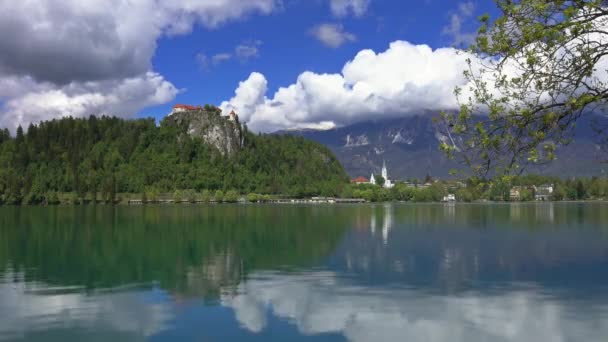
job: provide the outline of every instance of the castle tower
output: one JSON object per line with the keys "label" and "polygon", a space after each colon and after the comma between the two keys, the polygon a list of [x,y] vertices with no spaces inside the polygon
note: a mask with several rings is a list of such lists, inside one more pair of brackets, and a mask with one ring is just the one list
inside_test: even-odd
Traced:
{"label": "castle tower", "polygon": [[229,114],[228,117],[229,120],[232,121],[236,121],[238,120],[238,116],[233,109]]}

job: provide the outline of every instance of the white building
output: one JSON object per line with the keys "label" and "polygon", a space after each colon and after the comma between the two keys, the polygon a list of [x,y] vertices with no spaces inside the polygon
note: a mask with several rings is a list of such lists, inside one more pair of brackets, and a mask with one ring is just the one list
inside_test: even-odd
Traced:
{"label": "white building", "polygon": [[394,187],[394,185],[388,176],[388,173],[385,161],[383,163],[382,173],[382,177],[383,177],[385,181],[384,184],[384,188],[388,188],[387,189]]}
{"label": "white building", "polygon": [[448,195],[443,197],[443,202],[455,202],[456,200],[456,198],[454,194],[448,194]]}
{"label": "white building", "polygon": [[[388,174],[388,173],[385,161],[383,163],[383,167],[381,173],[382,178],[384,179],[384,183],[383,187],[388,189],[393,188],[395,184],[389,179]],[[370,179],[370,184],[376,185],[376,181],[373,173],[372,172]]]}
{"label": "white building", "polygon": [[238,116],[233,109],[229,114],[228,116],[228,120],[231,121],[236,121],[238,120]]}
{"label": "white building", "polygon": [[538,201],[550,201],[554,191],[554,187],[553,184],[543,184],[545,185],[537,186],[539,187],[534,186],[535,199]]}

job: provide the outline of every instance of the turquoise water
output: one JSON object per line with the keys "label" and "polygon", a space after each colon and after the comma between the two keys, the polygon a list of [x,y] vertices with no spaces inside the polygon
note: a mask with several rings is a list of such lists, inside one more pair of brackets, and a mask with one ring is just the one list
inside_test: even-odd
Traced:
{"label": "turquoise water", "polygon": [[606,341],[608,337],[608,203],[535,203],[507,205],[426,205],[280,206],[228,205],[209,206],[0,208],[0,341],[418,341]]}

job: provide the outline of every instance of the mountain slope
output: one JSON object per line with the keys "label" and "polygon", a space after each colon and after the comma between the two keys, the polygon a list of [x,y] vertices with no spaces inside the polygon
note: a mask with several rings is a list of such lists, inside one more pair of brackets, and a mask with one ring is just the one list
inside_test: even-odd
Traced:
{"label": "mountain slope", "polygon": [[[396,119],[363,122],[344,127],[324,131],[312,130],[298,130],[277,132],[283,134],[298,135],[324,144],[334,152],[351,177],[363,176],[368,177],[372,172],[379,173],[384,160],[388,164],[390,178],[401,180],[413,178],[424,178],[427,174],[436,177],[448,177],[450,169],[464,169],[457,161],[448,160],[439,149],[439,145],[444,137],[434,126],[431,115],[420,115]],[[576,130],[575,140],[567,146],[563,146],[558,149],[558,159],[547,165],[531,167],[527,171],[531,173],[541,173],[560,176],[593,176],[604,175],[608,170],[608,165],[599,161],[606,158],[595,141],[595,134],[591,127],[591,120],[599,118],[605,122],[608,119],[599,117],[591,118],[581,118]]]}

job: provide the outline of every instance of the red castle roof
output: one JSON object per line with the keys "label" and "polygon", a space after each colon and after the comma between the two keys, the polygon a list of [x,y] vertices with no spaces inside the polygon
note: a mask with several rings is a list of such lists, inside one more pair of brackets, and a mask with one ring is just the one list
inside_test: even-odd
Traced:
{"label": "red castle roof", "polygon": [[353,178],[352,183],[366,183],[370,182],[364,177],[358,177],[354,179]]}
{"label": "red castle roof", "polygon": [[203,108],[200,106],[194,106],[182,104],[177,104],[173,106],[174,109],[178,109],[193,110],[199,110]]}

